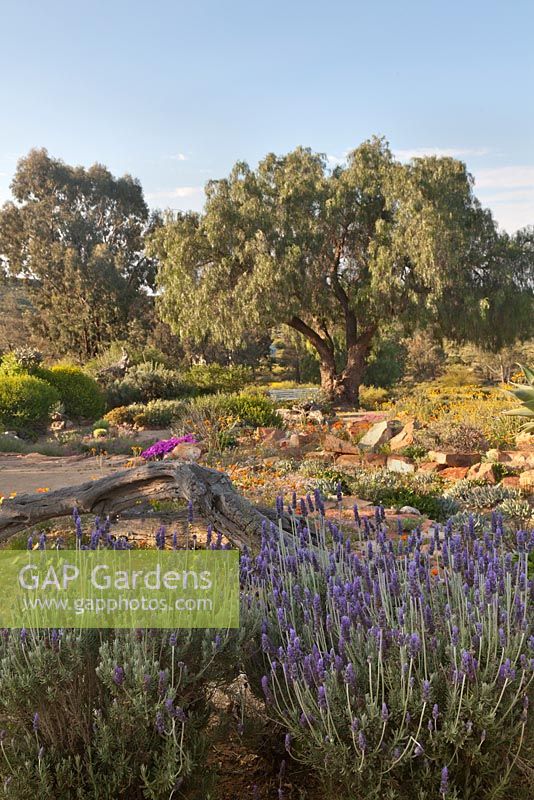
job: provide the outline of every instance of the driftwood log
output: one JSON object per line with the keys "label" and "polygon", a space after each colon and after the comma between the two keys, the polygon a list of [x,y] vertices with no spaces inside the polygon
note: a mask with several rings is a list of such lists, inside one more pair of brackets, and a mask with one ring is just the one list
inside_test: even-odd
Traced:
{"label": "driftwood log", "polygon": [[73,508],[77,506],[79,513],[91,513],[101,516],[114,515],[133,507],[140,500],[147,499],[158,500],[181,499],[191,501],[196,512],[237,546],[253,546],[259,543],[263,519],[272,518],[268,511],[261,511],[236,492],[228,476],[224,473],[195,464],[164,461],[124,470],[111,476],[77,485],[44,493],[30,494],[21,494],[0,504],[0,542],[19,531],[46,520],[72,514]]}

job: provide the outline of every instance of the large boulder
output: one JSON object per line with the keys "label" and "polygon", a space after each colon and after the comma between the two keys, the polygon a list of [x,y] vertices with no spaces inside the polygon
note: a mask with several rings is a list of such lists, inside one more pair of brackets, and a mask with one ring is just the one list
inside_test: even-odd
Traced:
{"label": "large boulder", "polygon": [[383,420],[373,425],[362,438],[359,442],[359,448],[366,450],[373,450],[389,442],[395,436],[399,433],[402,428],[402,423],[397,420]]}
{"label": "large boulder", "polygon": [[389,471],[405,474],[414,473],[416,468],[413,460],[407,457],[398,455],[388,455],[386,465]]}
{"label": "large boulder", "polygon": [[400,432],[391,438],[389,445],[392,452],[400,450],[413,444],[414,438],[414,433],[416,425],[415,420],[411,420],[406,423]]}
{"label": "large boulder", "polygon": [[442,476],[444,479],[453,481],[462,480],[466,478],[468,473],[468,466],[464,467],[447,467],[439,472],[441,478]]}
{"label": "large boulder", "polygon": [[334,453],[343,454],[359,455],[360,451],[358,447],[352,443],[335,436],[332,434],[326,434],[323,438],[322,443],[324,450]]}
{"label": "large boulder", "polygon": [[467,476],[468,480],[473,480],[482,481],[488,484],[496,485],[499,481],[497,473],[493,464],[489,462],[481,462],[470,467]]}
{"label": "large boulder", "polygon": [[176,445],[172,451],[164,456],[164,460],[172,460],[195,461],[199,460],[202,452],[200,447],[196,444],[187,442],[183,442]]}
{"label": "large boulder", "polygon": [[347,466],[349,467],[360,466],[362,462],[362,458],[361,455],[349,454],[341,454],[336,457],[335,462],[335,466]]}
{"label": "large boulder", "polygon": [[529,433],[524,431],[517,434],[515,438],[515,443],[517,448],[521,450],[524,449],[529,449],[534,451],[534,433]]}
{"label": "large boulder", "polygon": [[493,448],[486,453],[487,460],[505,464],[514,469],[534,469],[534,450],[530,449],[525,449],[517,451],[499,451]]}
{"label": "large boulder", "polygon": [[480,454],[476,453],[451,453],[439,451],[430,451],[428,454],[429,461],[435,462],[446,467],[460,468],[458,467],[469,467],[476,463],[480,462]]}
{"label": "large boulder", "polygon": [[436,473],[443,469],[443,465],[441,465],[434,461],[426,461],[428,462],[423,462],[419,464],[418,471],[422,472],[431,473]]}
{"label": "large boulder", "polygon": [[521,489],[525,491],[530,493],[534,493],[534,469],[530,469],[521,473],[519,477],[519,485]]}

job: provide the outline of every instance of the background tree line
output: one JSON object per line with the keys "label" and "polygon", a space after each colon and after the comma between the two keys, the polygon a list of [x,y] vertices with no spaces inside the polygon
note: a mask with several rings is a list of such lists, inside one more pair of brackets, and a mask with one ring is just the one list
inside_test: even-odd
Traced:
{"label": "background tree line", "polygon": [[335,400],[357,403],[360,383],[386,385],[409,373],[432,377],[443,365],[443,347],[471,347],[471,356],[490,377],[509,378],[510,361],[534,334],[534,227],[511,236],[498,230],[489,211],[481,207],[465,164],[452,158],[418,158],[406,165],[396,161],[384,139],[372,138],[350,153],[344,166],[329,170],[324,157],[302,147],[284,156],[269,155],[254,169],[240,161],[226,178],[208,182],[203,213],[149,212],[139,181],[128,175],[116,179],[104,166],[72,167],[38,149],[19,161],[11,187],[14,199],[0,209],[1,350],[32,341],[51,356],[73,358],[82,363],[102,353],[115,340],[159,349],[175,363],[196,361],[257,365],[267,361],[274,341],[278,359],[299,382],[320,379],[325,392]]}

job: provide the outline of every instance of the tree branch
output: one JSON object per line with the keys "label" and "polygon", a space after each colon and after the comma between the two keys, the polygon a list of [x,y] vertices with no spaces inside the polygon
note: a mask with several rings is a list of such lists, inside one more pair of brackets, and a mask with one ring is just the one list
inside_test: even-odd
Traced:
{"label": "tree branch", "polygon": [[98,480],[60,489],[43,494],[22,494],[3,502],[0,508],[0,541],[9,538],[12,534],[46,520],[71,515],[73,508],[77,507],[80,513],[90,513],[100,515],[115,515],[133,506],[142,497],[153,500],[184,499],[192,502],[196,511],[217,530],[238,546],[258,544],[263,524],[273,518],[267,512],[261,513],[247,500],[237,493],[227,475],[221,472],[194,464],[177,464],[170,461],[164,461],[118,472]]}

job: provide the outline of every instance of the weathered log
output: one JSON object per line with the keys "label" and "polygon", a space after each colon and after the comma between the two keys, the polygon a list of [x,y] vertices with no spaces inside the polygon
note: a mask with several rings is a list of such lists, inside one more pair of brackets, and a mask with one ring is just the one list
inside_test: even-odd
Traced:
{"label": "weathered log", "polygon": [[192,502],[195,511],[238,546],[253,546],[259,542],[262,523],[269,515],[262,513],[236,492],[228,476],[224,473],[195,464],[164,461],[124,470],[100,479],[44,493],[19,495],[0,504],[0,542],[16,532],[48,519],[70,515],[75,507],[82,513],[113,516],[133,506],[141,499],[165,500],[181,498]]}

